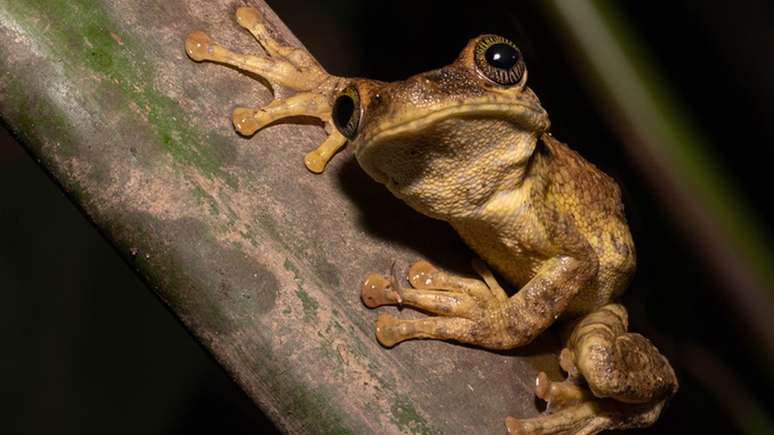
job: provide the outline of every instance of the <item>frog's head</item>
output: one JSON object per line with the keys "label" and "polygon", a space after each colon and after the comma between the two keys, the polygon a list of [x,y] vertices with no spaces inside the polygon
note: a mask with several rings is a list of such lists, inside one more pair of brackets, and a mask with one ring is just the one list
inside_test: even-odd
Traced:
{"label": "frog's head", "polygon": [[493,35],[484,35],[470,41],[454,63],[439,69],[416,75],[400,82],[384,83],[366,80],[354,80],[336,96],[332,116],[336,127],[345,136],[349,138],[357,159],[366,172],[419,211],[434,217],[447,217],[465,214],[474,210],[505,185],[515,186],[520,181],[538,138],[549,126],[548,116],[536,96],[526,85],[527,71],[518,48],[505,38]]}

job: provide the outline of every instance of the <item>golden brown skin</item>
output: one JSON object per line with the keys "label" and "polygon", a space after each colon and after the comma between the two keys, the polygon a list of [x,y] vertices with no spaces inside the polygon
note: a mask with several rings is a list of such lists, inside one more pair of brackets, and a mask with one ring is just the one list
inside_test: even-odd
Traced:
{"label": "golden brown skin", "polygon": [[238,132],[249,135],[275,120],[296,115],[319,116],[331,134],[327,140],[304,158],[308,168],[317,173],[348,139],[363,170],[422,214],[449,222],[472,249],[519,290],[509,297],[482,262],[473,262],[481,280],[449,274],[420,259],[408,269],[409,289],[380,274],[369,274],[360,292],[366,306],[409,305],[438,315],[416,320],[401,320],[387,314],[379,315],[375,329],[378,340],[387,348],[407,339],[427,338],[458,341],[493,349],[509,349],[527,344],[559,318],[575,324],[559,362],[569,376],[564,382],[551,382],[542,372],[536,382],[536,395],[549,403],[547,414],[534,418],[505,420],[509,434],[592,434],[605,430],[648,426],[656,421],[665,403],[679,388],[675,374],[665,357],[643,336],[627,332],[628,322],[625,308],[610,301],[624,291],[635,269],[635,249],[624,215],[619,189],[613,180],[548,133],[549,120],[537,97],[526,85],[527,70],[518,56],[508,83],[497,80],[479,56],[495,37],[486,34],[470,41],[453,64],[394,83],[336,77],[326,73],[305,51],[282,45],[272,38],[256,9],[239,8],[237,21],[257,38],[267,55],[240,55],[216,45],[202,32],[193,32],[186,42],[187,53],[195,60],[209,60],[233,65],[300,92],[259,109],[235,109],[233,119]]}

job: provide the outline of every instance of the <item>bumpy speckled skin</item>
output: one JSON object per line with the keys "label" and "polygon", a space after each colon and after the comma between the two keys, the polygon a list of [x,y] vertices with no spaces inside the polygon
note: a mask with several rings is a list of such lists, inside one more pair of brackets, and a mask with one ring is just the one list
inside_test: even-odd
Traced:
{"label": "bumpy speckled skin", "polygon": [[[626,288],[635,268],[634,246],[624,215],[619,189],[613,180],[548,133],[550,122],[536,95],[526,86],[526,68],[518,83],[503,85],[490,80],[475,59],[475,49],[485,36],[471,40],[453,64],[394,83],[330,76],[303,51],[274,42],[256,9],[239,8],[237,22],[254,34],[269,56],[240,55],[218,46],[200,31],[190,34],[185,47],[194,60],[213,60],[251,71],[300,91],[260,109],[235,109],[233,120],[238,131],[248,135],[277,119],[301,114],[319,117],[329,126],[330,137],[304,160],[310,169],[320,173],[328,159],[348,138],[362,169],[419,212],[449,222],[472,249],[519,290],[509,297],[482,263],[474,264],[483,281],[442,272],[425,261],[414,262],[407,275],[412,288],[403,288],[389,277],[371,273],[364,283],[360,293],[366,306],[410,305],[438,315],[416,320],[400,320],[386,314],[380,315],[376,325],[377,339],[386,346],[417,338],[449,339],[493,349],[510,349],[528,343],[559,319],[566,321],[572,331],[559,360],[569,379],[551,383],[543,373],[538,377],[536,394],[549,403],[548,414],[533,419],[506,419],[509,434],[594,433],[604,430],[652,425],[677,387],[677,378],[665,357],[643,336],[627,332],[628,318],[624,307],[610,302]],[[354,131],[338,132],[332,128],[331,111],[339,94],[353,95],[358,122]]]}
{"label": "bumpy speckled skin", "polygon": [[[495,349],[508,349],[526,344],[560,318],[570,321],[581,318],[563,354],[563,364],[570,378],[552,397],[548,381],[543,380],[541,397],[555,403],[553,415],[527,420],[508,419],[507,426],[510,433],[595,433],[602,430],[647,426],[656,420],[666,400],[677,390],[677,380],[669,363],[645,337],[627,332],[628,322],[624,307],[609,303],[626,289],[635,268],[635,249],[624,215],[620,192],[616,182],[548,133],[549,119],[534,93],[526,85],[526,73],[519,84],[504,87],[487,79],[476,67],[472,53],[479,39],[473,39],[453,64],[391,84],[355,80],[362,103],[360,131],[353,141],[357,158],[364,170],[419,212],[449,222],[475,252],[520,290],[505,300],[492,288],[493,298],[468,290],[455,278],[422,264],[420,272],[408,272],[414,289],[396,289],[387,277],[369,276],[363,288],[363,300],[370,306],[401,304],[416,306],[441,316],[417,321],[396,319],[383,314],[377,323],[377,337],[387,347],[412,338],[450,339]],[[438,288],[466,295],[449,296],[437,292]],[[580,385],[591,390],[591,396],[576,392]]]}

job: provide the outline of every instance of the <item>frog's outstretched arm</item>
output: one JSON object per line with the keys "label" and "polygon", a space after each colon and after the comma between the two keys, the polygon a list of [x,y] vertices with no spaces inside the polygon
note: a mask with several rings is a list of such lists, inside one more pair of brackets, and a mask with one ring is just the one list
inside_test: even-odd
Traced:
{"label": "frog's outstretched arm", "polygon": [[258,10],[250,7],[240,7],[236,13],[237,22],[254,36],[265,50],[267,55],[253,55],[236,53],[215,43],[208,35],[200,31],[189,34],[185,44],[187,54],[195,61],[211,61],[233,66],[248,72],[256,74],[272,82],[299,92],[288,98],[275,100],[268,105],[257,109],[239,107],[234,110],[232,120],[237,131],[244,135],[251,135],[265,126],[280,119],[296,116],[309,116],[316,117],[323,121],[329,134],[328,138],[316,149],[306,155],[304,160],[308,169],[317,173],[322,172],[329,159],[346,143],[346,138],[333,127],[331,119],[331,110],[334,99],[347,80],[328,74],[305,50],[284,45],[273,39],[266,27]]}

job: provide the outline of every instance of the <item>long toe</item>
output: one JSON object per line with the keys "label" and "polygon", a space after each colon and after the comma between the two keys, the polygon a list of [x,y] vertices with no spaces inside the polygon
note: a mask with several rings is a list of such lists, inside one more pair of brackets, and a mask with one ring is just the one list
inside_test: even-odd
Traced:
{"label": "long toe", "polygon": [[433,288],[433,275],[439,271],[432,264],[425,260],[416,260],[409,268],[408,275],[408,279],[412,287],[419,289],[428,288]]}
{"label": "long toe", "polygon": [[389,348],[394,346],[402,340],[400,332],[399,320],[393,316],[386,314],[380,314],[377,319],[376,324],[376,336],[378,341],[384,346]]}
{"label": "long toe", "polygon": [[361,298],[364,304],[370,308],[375,308],[384,305],[396,304],[401,302],[399,294],[393,289],[389,278],[379,273],[371,273],[366,278],[361,287]]}

